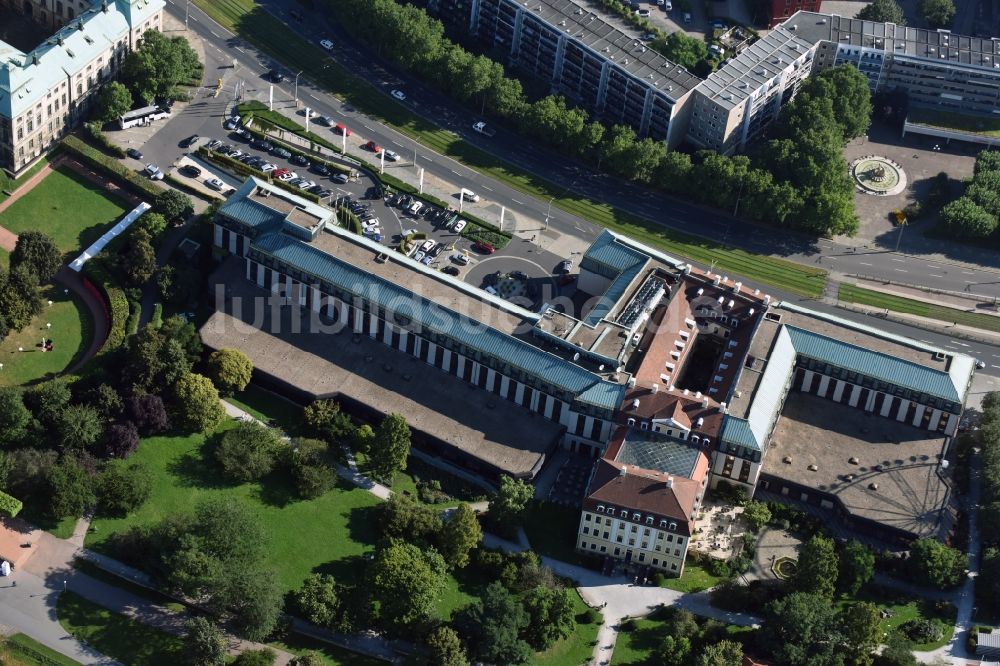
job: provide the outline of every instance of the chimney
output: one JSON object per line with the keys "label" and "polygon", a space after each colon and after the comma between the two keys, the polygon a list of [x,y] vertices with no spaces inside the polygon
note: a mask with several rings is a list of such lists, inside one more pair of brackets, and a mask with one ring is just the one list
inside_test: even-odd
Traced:
{"label": "chimney", "polygon": [[673,488],[673,479],[672,477],[668,477],[666,482],[666,486],[669,490]]}
{"label": "chimney", "polygon": [[619,472],[619,476],[624,478],[627,474],[627,466],[623,465]]}
{"label": "chimney", "polygon": [[659,387],[658,383],[654,383],[651,387],[651,393],[654,394],[658,393]]}

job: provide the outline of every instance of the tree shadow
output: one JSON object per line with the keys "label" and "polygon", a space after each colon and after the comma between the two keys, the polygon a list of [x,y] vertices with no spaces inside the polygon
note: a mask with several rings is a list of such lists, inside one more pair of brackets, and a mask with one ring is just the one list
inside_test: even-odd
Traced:
{"label": "tree shadow", "polygon": [[258,488],[254,493],[255,497],[265,505],[282,508],[301,499],[290,475],[285,469],[279,469],[266,476],[259,484]]}
{"label": "tree shadow", "polygon": [[359,584],[363,581],[366,569],[370,561],[365,555],[352,555],[323,563],[313,568],[313,573],[328,575],[332,576],[337,582],[348,584]]}
{"label": "tree shadow", "polygon": [[233,485],[226,482],[222,476],[218,463],[215,459],[214,452],[223,433],[215,433],[207,438],[197,450],[186,453],[168,463],[166,469],[183,487],[195,487],[219,489]]}

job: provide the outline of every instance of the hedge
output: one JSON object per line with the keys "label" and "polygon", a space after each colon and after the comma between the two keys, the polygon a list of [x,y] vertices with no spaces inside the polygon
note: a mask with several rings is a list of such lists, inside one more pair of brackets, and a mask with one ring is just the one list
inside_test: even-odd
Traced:
{"label": "hedge", "polygon": [[501,249],[507,245],[511,239],[510,235],[504,234],[469,223],[461,233],[462,236],[474,242],[478,241],[488,243],[497,249]]}
{"label": "hedge", "polygon": [[138,332],[141,315],[141,304],[136,301],[130,301],[129,306],[130,312],[127,320],[126,331],[128,336],[134,335]]}
{"label": "hedge", "polygon": [[105,249],[97,256],[88,261],[84,266],[84,273],[101,291],[107,305],[110,319],[108,335],[99,353],[101,355],[113,351],[122,345],[126,337],[126,327],[130,312],[128,300],[124,292],[117,284],[116,278],[110,273],[104,263],[108,256]]}
{"label": "hedge", "polygon": [[177,177],[170,173],[165,173],[165,180],[177,188],[201,199],[209,202],[220,201],[225,201],[220,196],[216,196],[202,191],[194,187],[188,182],[183,179]]}
{"label": "hedge", "polygon": [[122,158],[126,156],[126,151],[111,141],[103,131],[97,122],[92,121],[85,124],[85,128],[91,138],[115,157]]}
{"label": "hedge", "polygon": [[152,181],[132,171],[115,159],[103,154],[74,135],[69,135],[63,139],[62,145],[71,152],[93,167],[109,173],[119,179],[131,189],[141,196],[155,199],[166,190]]}
{"label": "hedge", "polygon": [[363,231],[363,226],[358,216],[348,209],[340,207],[337,212],[342,218],[346,222],[345,227],[357,235],[362,235]]}
{"label": "hedge", "polygon": [[157,330],[161,328],[163,323],[163,305],[159,302],[155,302],[152,317],[150,323],[150,327]]}
{"label": "hedge", "polygon": [[0,491],[0,512],[10,517],[16,517],[23,507],[22,502],[16,498],[4,492]]}

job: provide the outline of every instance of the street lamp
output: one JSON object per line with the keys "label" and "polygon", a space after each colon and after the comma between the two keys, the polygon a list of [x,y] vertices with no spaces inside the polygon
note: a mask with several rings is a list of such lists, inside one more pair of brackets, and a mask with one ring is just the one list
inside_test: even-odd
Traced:
{"label": "street lamp", "polygon": [[544,227],[543,232],[546,231],[548,226],[552,204],[554,200],[554,196],[549,199],[547,210],[544,221]]}
{"label": "street lamp", "polygon": [[298,99],[297,91],[299,76],[301,75],[302,71],[301,69],[296,75],[295,77],[294,84],[294,98],[297,105]]}
{"label": "street lamp", "polygon": [[187,0],[185,8],[185,30],[189,29],[188,28],[189,9],[190,7],[190,0]]}

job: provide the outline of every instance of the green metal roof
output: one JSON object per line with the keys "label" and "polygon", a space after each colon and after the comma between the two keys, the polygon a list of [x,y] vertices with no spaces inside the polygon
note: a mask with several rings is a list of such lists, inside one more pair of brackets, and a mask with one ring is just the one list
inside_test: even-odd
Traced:
{"label": "green metal roof", "polygon": [[219,213],[236,220],[246,226],[259,231],[266,231],[276,227],[282,223],[286,216],[278,211],[257,202],[243,198],[230,197],[219,209]]}
{"label": "green metal roof", "polygon": [[721,437],[723,441],[747,448],[751,450],[762,450],[761,444],[757,440],[749,423],[746,419],[726,415],[723,421],[721,432]]}
{"label": "green metal roof", "polygon": [[316,278],[382,307],[391,312],[407,317],[426,330],[440,334],[495,358],[560,389],[572,393],[582,402],[610,410],[617,409],[624,395],[625,387],[605,380],[570,362],[492,327],[471,319],[416,294],[409,290],[363,270],[306,243],[280,233],[268,233],[251,242],[250,258],[263,254],[269,255],[286,265],[294,267]]}
{"label": "green metal roof", "polygon": [[961,402],[960,389],[955,385],[948,373],[930,368],[883,353],[870,350],[789,325],[785,327],[789,334],[797,354],[898,386],[935,396],[953,402]]}
{"label": "green metal roof", "polygon": [[646,254],[620,243],[612,233],[606,230],[590,246],[581,261],[581,268],[586,268],[586,264],[593,262],[611,271],[616,274],[599,301],[588,313],[583,321],[593,327],[605,317],[624,294],[630,283],[642,270],[649,258]]}

